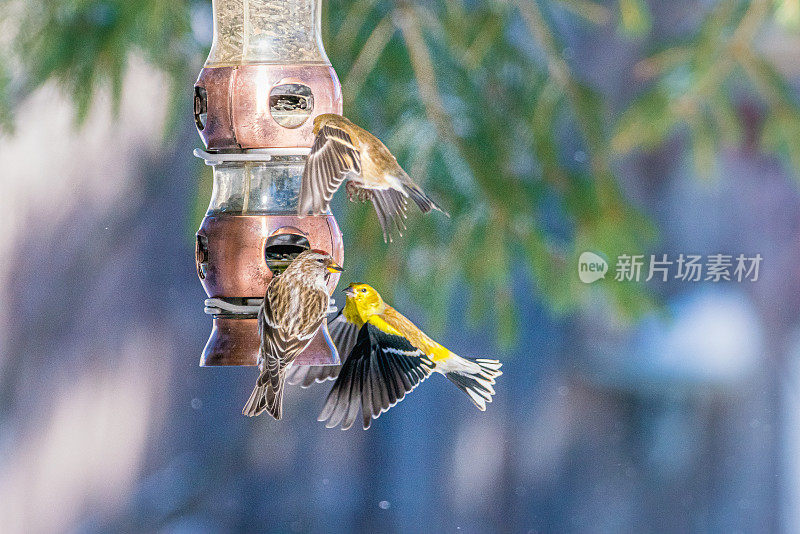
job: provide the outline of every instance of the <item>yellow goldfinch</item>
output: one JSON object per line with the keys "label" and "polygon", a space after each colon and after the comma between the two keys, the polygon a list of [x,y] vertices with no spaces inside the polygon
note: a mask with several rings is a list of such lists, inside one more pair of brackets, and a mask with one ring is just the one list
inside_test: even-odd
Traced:
{"label": "yellow goldfinch", "polygon": [[266,410],[276,419],[280,420],[282,416],[282,402],[283,384],[286,372],[298,354],[306,348],[322,324],[329,304],[328,281],[331,273],[342,272],[341,268],[326,251],[318,250],[307,250],[298,255],[281,274],[272,278],[268,284],[264,300],[258,314],[258,329],[261,341],[258,362],[260,373],[255,387],[243,410],[243,415],[256,416]]}
{"label": "yellow goldfinch", "polygon": [[[330,325],[330,330],[341,354],[349,354],[338,371],[338,375],[318,419],[331,428],[341,424],[343,429],[351,428],[361,407],[363,428],[369,428],[371,421],[403,398],[434,371],[441,373],[467,394],[475,405],[483,411],[495,392],[493,386],[497,377],[501,375],[501,361],[490,359],[466,359],[455,354],[429,337],[405,317],[383,301],[378,292],[368,284],[352,284],[345,290],[347,301],[343,311]],[[292,383],[301,383],[305,386],[330,378],[336,373],[336,367],[312,367],[297,369],[288,380]]]}
{"label": "yellow goldfinch", "polygon": [[372,201],[384,234],[384,239],[390,242],[393,226],[402,235],[409,196],[425,214],[434,208],[448,215],[416,185],[384,144],[372,134],[356,125],[346,118],[336,114],[321,114],[314,119],[313,132],[316,136],[303,173],[298,205],[298,215],[303,216],[308,214],[317,215],[328,212],[330,200],[343,182],[347,180],[346,188],[350,200]]}

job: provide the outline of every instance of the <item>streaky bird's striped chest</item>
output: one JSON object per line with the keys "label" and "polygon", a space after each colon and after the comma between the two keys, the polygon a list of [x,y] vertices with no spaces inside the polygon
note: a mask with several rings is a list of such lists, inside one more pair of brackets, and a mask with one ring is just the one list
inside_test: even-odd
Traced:
{"label": "streaky bird's striped chest", "polygon": [[316,285],[301,282],[289,283],[293,281],[278,278],[274,281],[268,293],[272,306],[273,320],[279,329],[292,336],[306,336],[315,332],[317,324],[327,309],[328,297],[327,288],[321,288]]}

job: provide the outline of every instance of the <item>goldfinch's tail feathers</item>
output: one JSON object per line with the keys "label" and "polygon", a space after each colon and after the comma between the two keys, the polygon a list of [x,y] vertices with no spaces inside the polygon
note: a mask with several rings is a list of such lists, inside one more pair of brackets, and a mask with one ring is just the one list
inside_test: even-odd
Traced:
{"label": "goldfinch's tail feathers", "polygon": [[483,412],[486,408],[486,404],[492,401],[492,395],[496,394],[493,387],[496,378],[502,374],[500,361],[491,359],[469,359],[454,355],[447,360],[448,371],[444,373],[447,378],[468,395],[474,404]]}

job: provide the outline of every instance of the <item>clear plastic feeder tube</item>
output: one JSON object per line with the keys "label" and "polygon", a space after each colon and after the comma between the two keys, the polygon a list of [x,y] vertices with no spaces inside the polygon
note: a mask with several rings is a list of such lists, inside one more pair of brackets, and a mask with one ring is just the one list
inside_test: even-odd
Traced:
{"label": "clear plastic feeder tube", "polygon": [[207,215],[233,214],[296,214],[300,183],[306,156],[273,156],[270,161],[230,161],[213,164],[213,189]]}
{"label": "clear plastic feeder tube", "polygon": [[213,38],[211,50],[205,66],[214,67],[254,64],[273,64],[290,63],[330,65],[321,40],[321,0],[213,0]]}

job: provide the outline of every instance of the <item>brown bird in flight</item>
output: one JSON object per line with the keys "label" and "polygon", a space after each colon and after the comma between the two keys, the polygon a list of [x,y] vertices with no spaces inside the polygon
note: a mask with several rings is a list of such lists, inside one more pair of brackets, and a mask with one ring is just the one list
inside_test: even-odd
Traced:
{"label": "brown bird in flight", "polygon": [[298,354],[306,348],[320,327],[328,309],[329,297],[327,284],[331,273],[341,272],[342,268],[326,252],[319,250],[307,250],[298,255],[282,274],[272,278],[267,288],[264,300],[258,314],[258,328],[261,341],[258,362],[260,373],[255,387],[243,410],[243,415],[256,416],[266,410],[276,419],[282,419],[282,394],[286,372]]}
{"label": "brown bird in flight", "polygon": [[450,216],[431,199],[409,176],[401,167],[386,146],[376,137],[344,117],[336,114],[323,114],[315,117],[313,131],[316,136],[303,172],[298,207],[298,216],[322,214],[328,212],[330,200],[345,180],[349,200],[372,201],[386,241],[391,241],[391,233],[395,226],[400,236],[406,227],[404,222],[409,197],[415,202],[424,214],[434,209]]}

